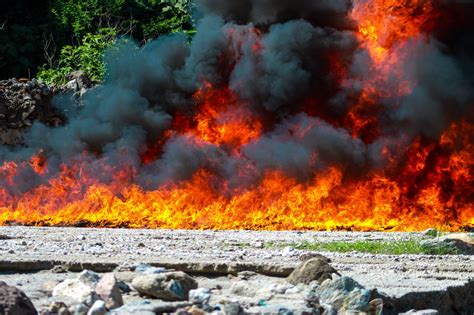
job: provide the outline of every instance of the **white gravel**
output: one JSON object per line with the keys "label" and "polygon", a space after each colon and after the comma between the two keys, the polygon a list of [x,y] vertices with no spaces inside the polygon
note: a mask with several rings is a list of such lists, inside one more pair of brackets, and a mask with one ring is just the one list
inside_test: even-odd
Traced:
{"label": "white gravel", "polygon": [[[413,237],[420,237],[420,233],[303,232],[237,231],[211,231],[120,229],[5,227],[0,227],[0,263],[5,262],[16,263],[42,261],[52,261],[68,263],[116,263],[122,266],[132,266],[142,263],[196,263],[227,264],[248,264],[273,266],[276,270],[294,266],[299,263],[298,257],[304,252],[288,248],[284,249],[284,244],[303,241],[368,240],[383,240],[406,239]],[[376,288],[381,292],[394,296],[400,296],[409,292],[441,290],[451,286],[460,286],[474,278],[474,256],[380,255],[355,253],[326,253],[321,253],[330,258],[334,267],[342,274],[352,277],[368,288]],[[0,273],[0,281],[8,276]]]}

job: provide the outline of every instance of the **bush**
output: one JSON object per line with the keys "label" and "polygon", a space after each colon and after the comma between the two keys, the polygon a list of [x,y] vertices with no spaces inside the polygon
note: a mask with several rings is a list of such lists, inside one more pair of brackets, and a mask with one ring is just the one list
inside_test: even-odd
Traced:
{"label": "bush", "polygon": [[104,60],[104,53],[105,49],[113,44],[117,35],[115,29],[105,28],[99,30],[98,34],[86,34],[81,41],[81,45],[77,46],[66,45],[61,50],[57,67],[49,68],[45,65],[41,68],[37,75],[38,79],[48,84],[54,84],[58,85],[66,83],[66,75],[77,70],[81,70],[85,72],[91,80],[97,83],[101,81],[105,74],[105,70],[106,66]]}
{"label": "bush", "polygon": [[[193,22],[189,13],[191,0],[74,0],[54,0],[34,2],[20,0],[0,13],[0,77],[7,78],[13,76],[34,76],[39,68],[37,76],[46,82],[59,84],[65,82],[65,74],[75,70],[84,70],[96,81],[100,81],[105,73],[102,58],[104,48],[109,47],[114,40],[111,36],[128,36],[139,42],[144,43],[162,35],[174,32],[184,32],[191,36],[194,32]],[[46,62],[48,64],[38,67]]]}

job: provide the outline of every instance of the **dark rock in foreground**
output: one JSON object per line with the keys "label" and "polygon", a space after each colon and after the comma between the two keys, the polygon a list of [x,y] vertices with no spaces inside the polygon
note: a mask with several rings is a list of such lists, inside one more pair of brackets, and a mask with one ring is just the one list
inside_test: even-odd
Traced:
{"label": "dark rock in foreground", "polygon": [[9,315],[15,315],[19,314],[24,315],[33,315],[38,314],[34,306],[30,300],[25,294],[24,292],[15,287],[7,285],[4,281],[0,281],[0,314]]}

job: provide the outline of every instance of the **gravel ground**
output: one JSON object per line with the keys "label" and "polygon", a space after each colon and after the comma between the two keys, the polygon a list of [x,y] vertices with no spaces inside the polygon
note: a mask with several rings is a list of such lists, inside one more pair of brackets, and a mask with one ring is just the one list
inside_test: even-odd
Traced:
{"label": "gravel ground", "polygon": [[[266,273],[283,276],[299,263],[298,257],[305,252],[284,247],[286,243],[303,241],[384,240],[406,239],[420,235],[416,233],[304,232],[235,231],[140,230],[120,229],[0,227],[0,265],[1,269],[0,280],[11,278],[6,272],[18,272],[22,270],[34,270],[35,265],[39,266],[36,270],[48,268],[41,267],[41,263],[54,262],[54,264],[94,264],[98,265],[106,263],[119,265],[124,269],[143,263],[149,263],[179,268],[189,263],[196,265],[187,271],[217,270],[223,275],[234,266],[239,266],[240,270],[250,266],[255,269],[264,266]],[[381,255],[354,253],[328,253],[321,253],[330,258],[334,267],[342,274],[353,278],[368,288],[375,288],[388,295],[397,297],[412,292],[442,290],[450,286],[462,286],[474,277],[474,256]],[[28,277],[45,277],[49,272],[39,272]]]}

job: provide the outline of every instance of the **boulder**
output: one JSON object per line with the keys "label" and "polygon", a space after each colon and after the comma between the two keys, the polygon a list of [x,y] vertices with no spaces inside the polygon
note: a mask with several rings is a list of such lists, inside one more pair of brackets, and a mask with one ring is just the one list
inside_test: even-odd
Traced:
{"label": "boulder", "polygon": [[99,298],[94,289],[94,288],[78,279],[66,279],[55,287],[53,290],[53,297],[57,297],[62,296],[72,299],[78,304],[82,303],[86,305],[90,306]]}
{"label": "boulder", "polygon": [[197,288],[197,282],[190,276],[183,272],[178,271],[176,272],[170,272],[155,274],[140,275],[134,278],[131,285],[141,294],[153,297],[166,301],[186,301],[189,297],[189,291]]}
{"label": "boulder", "polygon": [[0,314],[11,315],[21,314],[24,315],[33,315],[38,314],[33,304],[23,291],[13,286],[9,286],[4,282],[0,280]]}
{"label": "boulder", "polygon": [[317,281],[320,283],[328,279],[332,279],[332,274],[339,274],[329,263],[329,259],[323,256],[319,257],[312,258],[303,262],[295,268],[295,270],[288,276],[287,281],[292,284],[296,285],[300,283],[308,284],[313,281]]}
{"label": "boulder", "polygon": [[333,280],[326,280],[319,286],[312,288],[312,294],[318,297],[322,305],[325,304],[332,305],[338,312],[351,311],[358,311],[367,312],[371,308],[369,304],[372,295],[372,291],[366,289],[350,277],[343,276]]}
{"label": "boulder", "polygon": [[123,301],[119,286],[116,278],[113,273],[106,273],[102,278],[95,287],[95,291],[106,304],[107,309],[111,310],[112,309],[117,308],[123,305]]}
{"label": "boulder", "polygon": [[[77,70],[79,71],[74,71],[70,73],[65,78],[69,81],[66,85],[67,88],[76,91],[83,89],[87,89],[92,87],[93,86],[93,82],[85,72],[81,70]],[[70,84],[70,86],[67,85]]]}
{"label": "boulder", "polygon": [[421,244],[425,249],[433,251],[433,253],[436,253],[438,249],[442,249],[445,251],[447,250],[453,253],[457,253],[467,255],[474,255],[474,238],[466,233],[454,233],[443,236],[425,240],[421,241]]}

